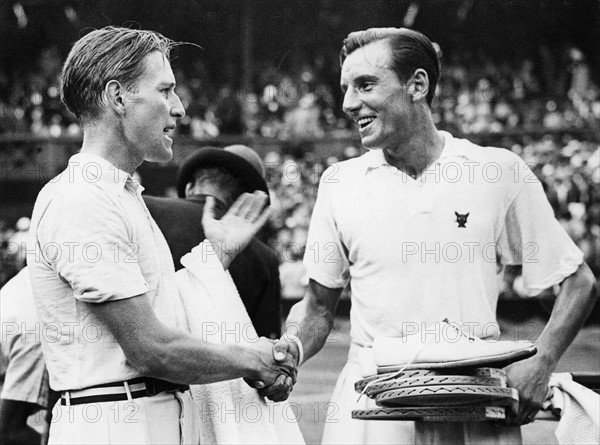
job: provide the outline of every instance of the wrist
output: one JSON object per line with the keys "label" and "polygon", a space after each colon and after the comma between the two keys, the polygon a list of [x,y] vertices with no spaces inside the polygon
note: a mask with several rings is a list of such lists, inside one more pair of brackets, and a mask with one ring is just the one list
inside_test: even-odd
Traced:
{"label": "wrist", "polygon": [[252,348],[242,346],[238,346],[237,357],[239,357],[241,364],[240,364],[242,373],[244,378],[250,381],[259,381],[261,378],[261,371],[264,364],[260,357],[260,353]]}
{"label": "wrist", "polygon": [[564,352],[564,349],[559,347],[556,342],[551,340],[553,336],[547,335],[543,332],[542,334],[535,344],[537,352],[532,358],[534,358],[544,366],[553,369],[557,366],[559,360]]}
{"label": "wrist", "polygon": [[532,357],[537,360],[540,364],[540,369],[548,370],[550,374],[554,371],[558,363],[558,359],[554,353],[544,348],[538,348],[537,354]]}
{"label": "wrist", "polygon": [[212,249],[223,267],[224,270],[227,270],[229,266],[235,257],[235,253],[229,253],[225,247],[224,243],[220,243],[208,240]]}
{"label": "wrist", "polygon": [[303,345],[299,337],[293,334],[287,334],[287,333],[282,336],[282,338],[289,343],[292,349],[294,357],[295,357],[297,362],[296,366],[299,367],[304,361],[304,350]]}

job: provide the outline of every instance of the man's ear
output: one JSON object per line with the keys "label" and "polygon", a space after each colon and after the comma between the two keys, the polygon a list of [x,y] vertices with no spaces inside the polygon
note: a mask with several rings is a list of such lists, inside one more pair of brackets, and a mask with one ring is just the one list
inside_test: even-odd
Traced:
{"label": "man's ear", "polygon": [[429,81],[428,76],[425,70],[419,67],[414,73],[410,81],[411,84],[410,93],[412,96],[412,101],[415,102],[422,100],[426,100],[429,89]]}
{"label": "man's ear", "polygon": [[125,97],[126,91],[118,81],[114,80],[110,80],[106,85],[104,90],[104,94],[107,102],[110,107],[116,112],[121,115],[125,114]]}
{"label": "man's ear", "polygon": [[187,198],[191,193],[192,187],[193,189],[194,183],[192,182],[188,182],[185,187],[185,197]]}

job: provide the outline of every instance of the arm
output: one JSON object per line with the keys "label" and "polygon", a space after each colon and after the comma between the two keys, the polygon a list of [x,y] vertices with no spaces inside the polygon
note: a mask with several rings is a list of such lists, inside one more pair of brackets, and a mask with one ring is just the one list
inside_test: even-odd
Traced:
{"label": "arm", "polygon": [[5,399],[0,399],[0,442],[5,445],[12,445],[41,443],[41,435],[32,428],[27,425],[27,418],[42,407],[35,404],[21,401]]}
{"label": "arm", "polygon": [[[285,338],[294,335],[299,338],[303,346],[304,353],[303,362],[317,353],[323,346],[333,326],[337,304],[343,288],[329,288],[320,284],[314,280],[310,279],[307,291],[303,299],[292,307],[284,327],[284,335],[273,346],[273,357],[280,363],[291,355],[297,367],[301,364],[299,360],[299,349],[295,341]],[[259,395],[273,399],[273,394],[282,392],[282,381],[277,381],[272,385],[259,391]]]}
{"label": "arm", "polygon": [[154,377],[178,383],[195,384],[209,383],[242,377],[255,381],[260,381],[268,385],[273,383],[279,374],[296,377],[291,354],[281,363],[273,362],[271,344],[267,339],[261,339],[251,347],[245,347],[234,344],[216,344],[203,341],[184,332],[166,327],[157,318],[146,295],[132,298],[89,305],[93,312],[106,325],[117,340],[129,362],[144,376]]}
{"label": "arm", "polygon": [[509,385],[517,389],[520,397],[519,410],[516,414],[515,424],[521,424],[530,422],[541,407],[547,394],[549,378],[554,371],[560,358],[574,339],[590,312],[598,297],[597,293],[593,291],[595,278],[587,265],[584,261],[574,273],[563,281],[548,322],[540,336],[537,345],[538,353],[529,359],[514,363],[506,368]]}
{"label": "arm", "polygon": [[[311,357],[321,349],[333,327],[336,307],[344,287],[349,283],[349,267],[348,250],[337,222],[340,217],[337,210],[338,192],[344,188],[338,179],[331,181],[323,180],[330,174],[339,174],[331,166],[323,175],[319,184],[318,195],[312,212],[306,246],[310,246],[304,256],[304,264],[309,280],[308,288],[303,299],[292,308],[283,331],[283,337],[275,344],[274,353],[283,358],[285,351],[290,350],[298,363],[299,357],[298,345],[294,342],[285,341],[286,335],[298,335],[304,352],[303,362]],[[322,255],[327,255],[326,262]]]}
{"label": "arm", "polygon": [[[531,296],[539,295],[543,290],[560,283],[560,287],[550,319],[538,339],[538,353],[530,359],[515,363],[507,368],[508,383],[519,391],[520,400],[518,412],[514,412],[515,416],[511,421],[520,424],[531,421],[543,402],[547,393],[549,378],[563,353],[571,343],[591,310],[594,298],[591,292],[594,280],[593,275],[583,260],[583,254],[556,219],[540,182],[533,180],[514,182],[507,182],[510,203],[507,209],[503,231],[500,238],[500,256],[502,264],[521,264],[525,292]],[[530,173],[529,179],[535,178],[527,165],[519,158],[515,158],[523,170]]]}
{"label": "arm", "polygon": [[[175,382],[200,384],[239,378],[262,382],[258,385],[272,384],[279,375],[287,376],[292,382],[296,379],[291,355],[282,363],[273,362],[270,341],[262,339],[251,345],[242,346],[235,344],[211,343],[178,330],[168,328],[157,319],[147,297],[138,296],[133,298],[91,305],[98,318],[106,324],[121,346],[129,362],[142,374]],[[244,194],[221,220],[214,219],[214,200],[210,197],[204,210],[203,221],[207,236],[211,242],[234,247],[235,253],[243,248],[269,216],[267,211],[261,212],[267,197],[263,195]],[[225,269],[234,256],[222,248],[217,254]]]}
{"label": "arm", "polygon": [[343,288],[329,288],[320,284],[316,280],[310,279],[307,291],[303,299],[292,307],[284,327],[284,335],[274,346],[274,354],[279,359],[283,359],[285,352],[291,352],[298,363],[298,348],[295,342],[285,340],[286,335],[297,335],[302,343],[304,351],[304,361],[316,354],[323,346],[333,326],[337,304]]}

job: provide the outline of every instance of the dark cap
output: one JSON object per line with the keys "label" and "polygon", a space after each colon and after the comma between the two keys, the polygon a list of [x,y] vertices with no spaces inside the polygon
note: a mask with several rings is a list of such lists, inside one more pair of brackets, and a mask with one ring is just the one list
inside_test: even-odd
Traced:
{"label": "dark cap", "polygon": [[185,198],[185,189],[187,184],[194,181],[194,172],[201,167],[207,167],[216,166],[230,171],[234,176],[240,180],[245,191],[251,193],[257,190],[264,191],[268,196],[269,192],[265,178],[265,169],[262,161],[258,153],[249,147],[242,145],[232,145],[224,148],[206,147],[201,148],[196,152],[185,160],[179,169],[177,176],[177,193],[180,198]]}

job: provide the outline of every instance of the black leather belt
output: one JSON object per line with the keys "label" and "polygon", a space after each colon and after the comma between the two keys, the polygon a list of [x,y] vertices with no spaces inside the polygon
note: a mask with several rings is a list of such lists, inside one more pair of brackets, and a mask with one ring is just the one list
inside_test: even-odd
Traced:
{"label": "black leather belt", "polygon": [[79,390],[65,391],[61,392],[61,405],[72,405],[116,401],[121,401],[143,397],[150,397],[163,392],[182,392],[190,389],[188,385],[173,383],[159,379],[148,377],[140,377],[125,381],[96,385]]}

